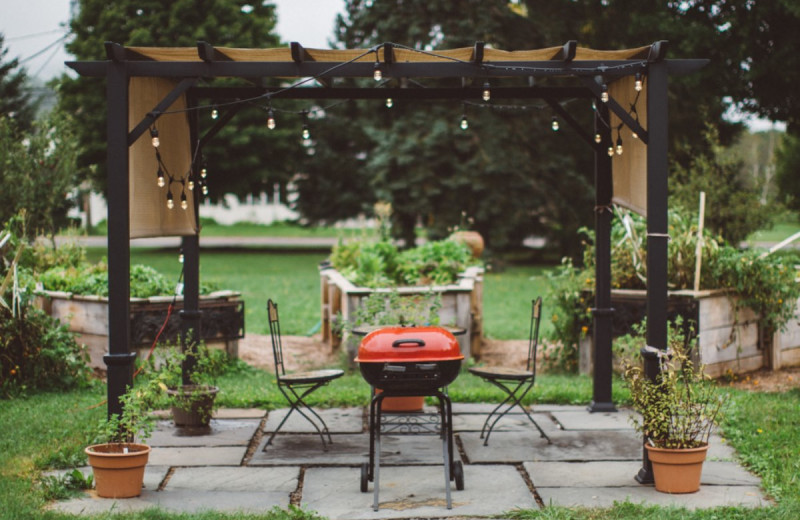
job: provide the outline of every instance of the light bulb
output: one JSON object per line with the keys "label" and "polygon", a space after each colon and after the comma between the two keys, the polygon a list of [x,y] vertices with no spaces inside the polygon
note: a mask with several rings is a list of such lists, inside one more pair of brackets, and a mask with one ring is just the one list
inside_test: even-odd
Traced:
{"label": "light bulb", "polygon": [[621,137],[618,137],[617,141],[616,142],[616,154],[620,156],[623,152],[623,145]]}
{"label": "light bulb", "polygon": [[387,98],[385,102],[385,106],[388,108],[392,108],[393,106],[393,102],[392,98]]}
{"label": "light bulb", "polygon": [[594,137],[595,142],[599,144],[602,140],[602,138],[601,134],[597,133],[596,133]]}
{"label": "light bulb", "polygon": [[188,202],[185,192],[184,194],[182,191],[180,204],[182,209],[185,210],[188,208]]}
{"label": "light bulb", "polygon": [[205,179],[207,176],[207,168],[205,167],[204,166],[201,170],[201,178]]}
{"label": "light bulb", "polygon": [[182,253],[180,253],[178,259],[179,263],[183,264],[184,262],[184,254]]}
{"label": "light bulb", "polygon": [[191,180],[190,179],[187,183],[187,188],[191,191],[195,190],[194,189],[194,182]]}
{"label": "light bulb", "polygon": [[611,146],[609,146],[608,149],[607,154],[608,152],[609,157],[613,157],[614,155],[614,148]]}
{"label": "light bulb", "polygon": [[219,114],[218,109],[215,107],[213,107],[211,111],[211,117],[214,121],[215,120],[218,118]]}
{"label": "light bulb", "polygon": [[638,139],[639,137],[637,133],[636,132],[632,132],[632,136],[634,139]]}
{"label": "light bulb", "polygon": [[159,135],[157,129],[153,127],[150,130],[151,139],[151,143],[154,148],[158,148],[160,146],[160,142]]}
{"label": "light bulb", "polygon": [[642,77],[641,73],[637,72],[635,75],[635,81],[634,85],[635,91],[639,92],[641,91],[643,86],[642,83]]}
{"label": "light bulb", "polygon": [[164,187],[165,185],[165,179],[163,170],[159,167],[159,168],[157,172],[157,183],[158,187]]}
{"label": "light bulb", "polygon": [[608,88],[606,84],[602,84],[601,101],[606,104],[609,100]]}
{"label": "light bulb", "polygon": [[484,84],[483,88],[482,97],[483,101],[487,102],[491,100],[491,94],[490,85],[488,81]]}
{"label": "light bulb", "polygon": [[172,192],[171,194],[171,190],[167,195],[167,208],[171,210],[172,209],[174,208],[174,202]]}
{"label": "light bulb", "polygon": [[558,131],[560,127],[559,124],[558,120],[555,116],[552,118],[552,122],[551,127],[554,132]]}
{"label": "light bulb", "polygon": [[274,113],[272,109],[269,109],[268,113],[267,124],[268,129],[272,130],[275,129],[276,125],[276,121],[274,117]]}
{"label": "light bulb", "polygon": [[462,130],[466,130],[469,128],[469,124],[466,115],[463,115],[460,123],[460,127]]}
{"label": "light bulb", "polygon": [[202,193],[203,195],[207,195],[208,193],[208,189],[206,185],[203,185],[202,188]]}
{"label": "light bulb", "polygon": [[302,138],[305,140],[309,140],[310,138],[310,131],[307,125],[305,124],[304,123],[302,130]]}
{"label": "light bulb", "polygon": [[380,63],[376,61],[374,67],[373,80],[377,82],[382,80],[382,72],[380,67]]}

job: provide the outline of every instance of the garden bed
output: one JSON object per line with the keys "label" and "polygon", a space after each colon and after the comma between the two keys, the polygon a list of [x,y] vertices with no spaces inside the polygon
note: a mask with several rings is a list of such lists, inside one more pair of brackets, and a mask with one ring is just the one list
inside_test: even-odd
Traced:
{"label": "garden bed", "polygon": [[[52,291],[41,291],[38,305],[51,315],[69,326],[70,331],[77,333],[77,341],[87,345],[92,367],[105,369],[103,357],[108,351],[108,297],[77,295],[71,293]],[[238,357],[238,340],[244,337],[244,301],[240,299],[240,294],[232,291],[219,291],[200,297],[199,309],[203,313],[201,332],[202,338],[209,347],[223,349],[233,357]],[[172,295],[146,298],[130,298],[131,345],[141,355],[147,352],[166,319],[169,305],[173,299]],[[177,341],[181,326],[180,311],[183,307],[183,296],[178,296],[174,308],[159,340],[160,343]]]}
{"label": "garden bed", "polygon": [[342,336],[336,332],[335,322],[339,314],[344,323],[342,327],[345,331],[353,326],[355,312],[366,298],[375,293],[397,291],[403,297],[430,295],[432,293],[441,293],[441,307],[439,311],[440,325],[465,329],[465,333],[457,336],[462,353],[467,357],[479,357],[483,333],[482,324],[483,306],[482,302],[483,268],[475,266],[466,269],[455,284],[374,289],[355,286],[334,268],[324,268],[320,270],[322,339],[324,343],[336,348],[340,345]]}
{"label": "garden bed", "polygon": [[[763,333],[758,316],[748,308],[735,310],[735,298],[722,290],[705,290],[699,291],[682,290],[668,292],[668,319],[681,315],[686,323],[695,322],[700,361],[707,366],[706,371],[712,377],[750,372],[764,368],[778,369],[782,366],[800,366],[800,299],[797,304],[794,318],[786,322],[786,330],[769,336]],[[646,303],[646,290],[612,290],[612,306],[615,310],[614,315],[612,333],[615,338],[631,332],[631,326],[645,317]],[[580,361],[580,373],[592,373],[593,345],[590,335],[581,344]]]}

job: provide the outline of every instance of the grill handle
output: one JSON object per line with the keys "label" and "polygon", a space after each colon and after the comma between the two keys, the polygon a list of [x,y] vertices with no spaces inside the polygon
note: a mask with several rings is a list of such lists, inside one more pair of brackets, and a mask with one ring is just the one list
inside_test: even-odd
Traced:
{"label": "grill handle", "polygon": [[392,347],[397,348],[401,346],[406,344],[415,345],[419,347],[424,347],[426,343],[423,339],[407,338],[402,338],[394,341],[393,340]]}

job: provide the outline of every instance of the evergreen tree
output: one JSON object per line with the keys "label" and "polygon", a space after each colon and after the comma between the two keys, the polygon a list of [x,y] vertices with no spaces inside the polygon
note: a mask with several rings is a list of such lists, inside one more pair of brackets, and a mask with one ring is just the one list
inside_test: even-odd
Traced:
{"label": "evergreen tree", "polygon": [[26,70],[20,66],[17,58],[7,60],[8,49],[4,47],[4,35],[0,32],[0,117],[8,118],[14,121],[16,125],[25,130],[30,129],[35,116],[36,105],[27,84],[28,80]]}
{"label": "evergreen tree", "polygon": [[[103,0],[80,0],[78,12],[70,22],[73,37],[66,49],[79,60],[105,60],[104,41],[111,41],[127,46],[163,46],[194,47],[199,39],[219,47],[276,47],[280,43],[275,33],[275,10],[272,4],[242,0],[180,0],[169,2],[158,0],[121,0],[110,4]],[[252,106],[244,109],[215,137],[206,150],[211,196],[216,198],[229,191],[241,195],[259,191],[275,183],[286,183],[293,170],[276,151],[286,148],[285,144],[276,143],[265,126],[266,116],[262,107]],[[95,187],[104,192],[106,181],[106,101],[104,79],[79,77],[75,79],[63,77],[60,89],[60,105],[80,123],[77,128],[82,150],[78,163],[87,170]],[[200,113],[201,135],[212,123],[209,109]]]}

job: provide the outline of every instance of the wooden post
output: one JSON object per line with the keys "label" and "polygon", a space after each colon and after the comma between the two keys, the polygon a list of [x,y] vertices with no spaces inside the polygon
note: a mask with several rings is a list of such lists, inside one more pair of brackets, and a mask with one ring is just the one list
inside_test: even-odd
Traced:
{"label": "wooden post", "polygon": [[694,291],[699,291],[701,274],[703,239],[704,219],[705,203],[705,192],[701,190],[700,197],[697,238],[696,249],[696,261],[694,281],[694,285],[693,287]]}

